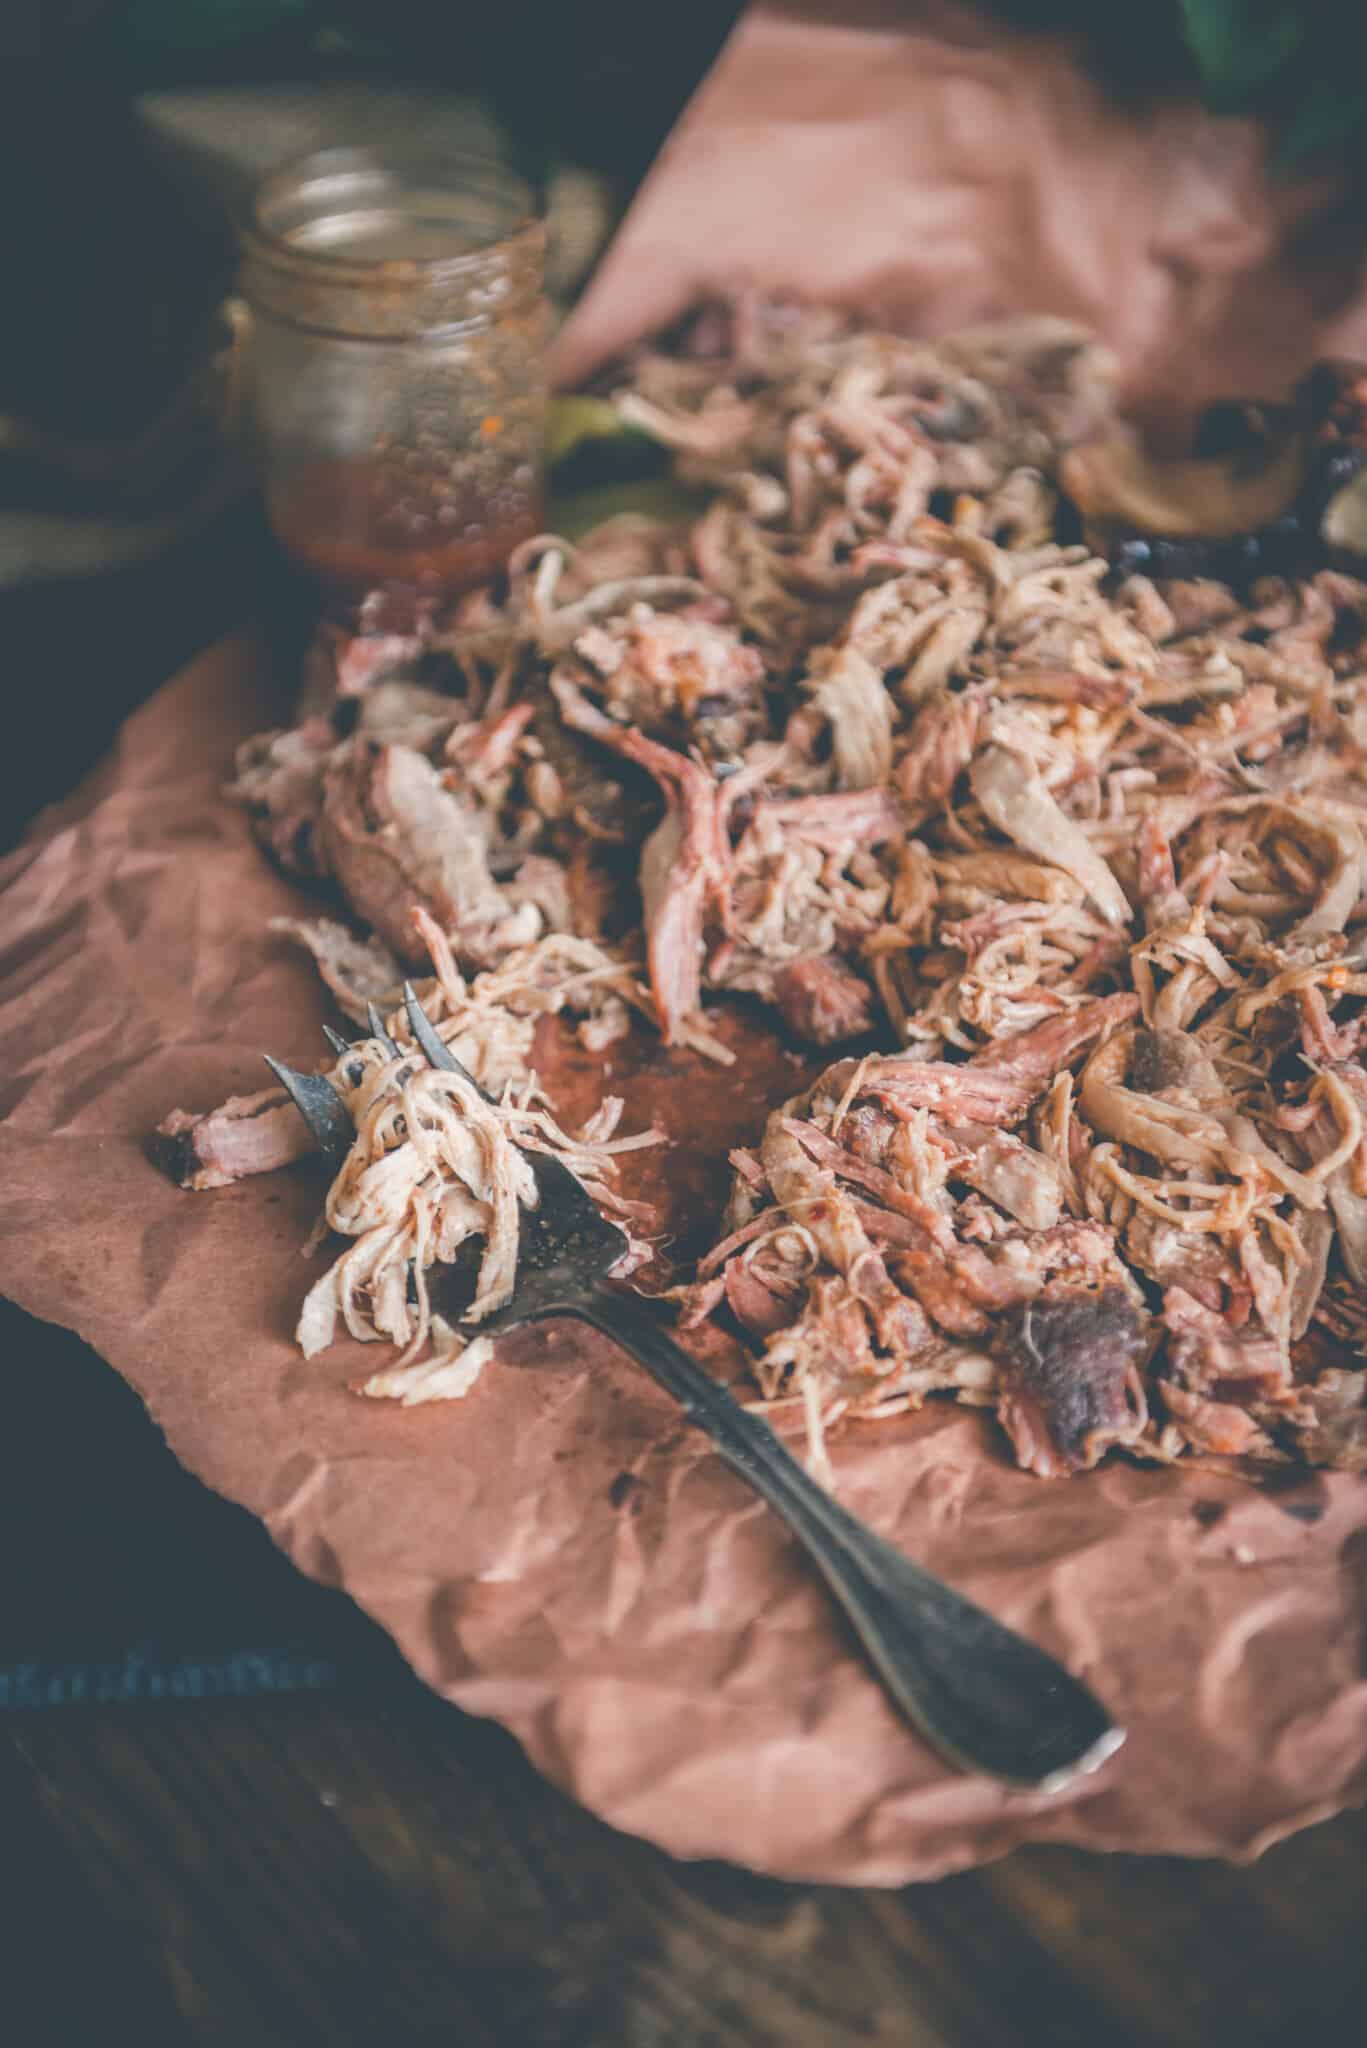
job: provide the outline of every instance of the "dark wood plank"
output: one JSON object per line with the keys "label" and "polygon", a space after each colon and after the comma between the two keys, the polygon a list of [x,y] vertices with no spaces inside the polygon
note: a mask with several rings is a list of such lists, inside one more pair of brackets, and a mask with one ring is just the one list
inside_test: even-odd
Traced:
{"label": "dark wood plank", "polygon": [[55,2048],[104,2038],[115,2010],[133,2038],[159,2043],[187,2043],[191,2038],[179,2015],[172,1987],[156,1958],[129,1941],[45,1811],[31,1776],[13,1747],[0,1745],[0,1815],[5,1857],[4,1908],[0,1921],[0,1962],[3,1972],[6,2035],[30,2048]]}
{"label": "dark wood plank", "polygon": [[1367,2035],[1367,1972],[1360,1926],[1367,1895],[1367,1818],[1356,1814],[1302,1835],[1247,1869],[1027,1850],[990,1869],[887,1895],[785,1885],[717,1865],[683,1865],[608,1829],[537,1778],[502,1731],[455,1713],[414,1685],[373,1701],[304,1699],[48,1714],[9,1724],[0,1794],[7,1812],[22,1801],[49,1868],[66,1868],[99,1932],[82,1965],[111,2007],[121,1975],[152,1973],[195,2044],[469,2043],[526,2042],[540,2048],[839,2048],[858,2042],[901,2048],[1100,2048],[1278,2048],[1305,2040],[1332,2047]]}

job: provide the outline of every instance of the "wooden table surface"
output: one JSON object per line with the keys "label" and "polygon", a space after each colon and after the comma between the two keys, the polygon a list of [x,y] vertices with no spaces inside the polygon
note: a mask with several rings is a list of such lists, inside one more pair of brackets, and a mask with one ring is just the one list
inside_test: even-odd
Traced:
{"label": "wooden table surface", "polygon": [[249,2048],[521,2043],[536,2048],[816,2048],[868,2043],[909,2048],[1206,2048],[1361,2042],[1367,2035],[1363,1910],[1367,1817],[1350,1815],[1291,1839],[1248,1868],[1025,1849],[986,1869],[891,1893],[785,1885],[717,1865],[684,1865],[610,1830],[537,1778],[503,1731],[447,1708],[415,1683],[377,1703],[314,1697],[56,1712],[11,1721],[0,1733],[0,1817],[6,1854],[6,2011],[43,2014],[42,2025],[13,2033],[14,2048],[95,2042],[116,2013],[134,2037]]}
{"label": "wooden table surface", "polygon": [[[1218,2048],[1367,2041],[1367,1816],[1350,1814],[1291,1839],[1248,1868],[1026,1849],[989,1868],[891,1894],[781,1884],[715,1865],[682,1865],[605,1827],[540,1780],[501,1730],[459,1715],[412,1681],[371,1696],[330,1695],[56,1711],[0,1720],[0,1956],[5,1988],[0,2038],[19,2048],[87,2048],[118,2023],[131,2037],[241,2048],[513,2043],[542,2048],[822,2048],[869,2042],[907,2048]],[[86,717],[73,722],[70,700],[35,699],[24,747],[9,749],[2,801],[11,825],[43,795],[69,787],[126,706],[227,620],[223,546],[158,576],[31,595],[0,610],[9,673],[85,678]]]}

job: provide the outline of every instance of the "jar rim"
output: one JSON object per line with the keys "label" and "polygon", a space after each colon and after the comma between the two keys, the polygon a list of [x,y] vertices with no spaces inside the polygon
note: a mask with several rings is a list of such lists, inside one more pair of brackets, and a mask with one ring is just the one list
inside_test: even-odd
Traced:
{"label": "jar rim", "polygon": [[[493,254],[539,239],[545,232],[530,185],[491,153],[388,145],[331,147],[282,163],[258,184],[241,238],[245,253],[268,264],[296,267],[322,284],[360,286],[383,274],[436,286],[448,281],[453,285],[485,268]],[[270,221],[272,208],[279,216],[293,197],[301,209],[300,222],[326,218],[329,198],[335,208],[348,194],[357,199],[367,190],[377,198],[388,188],[397,202],[422,181],[459,197],[462,193],[494,200],[504,208],[504,217],[472,245],[449,254],[362,257],[344,256],[290,239],[281,220]]]}

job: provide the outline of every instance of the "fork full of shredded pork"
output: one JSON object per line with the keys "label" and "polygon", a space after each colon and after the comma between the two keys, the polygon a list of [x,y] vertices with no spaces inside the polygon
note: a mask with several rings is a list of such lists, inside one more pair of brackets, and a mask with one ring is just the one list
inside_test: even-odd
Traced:
{"label": "fork full of shredded pork", "polygon": [[[1080,542],[1057,478],[1066,450],[1114,424],[1109,361],[1088,336],[1054,320],[1006,324],[933,344],[864,331],[834,315],[740,302],[706,313],[622,368],[617,409],[670,448],[679,478],[707,495],[688,523],[614,519],[575,545],[544,535],[419,642],[319,639],[298,724],[245,746],[232,787],[276,861],[322,897],[319,916],[292,924],[346,1015],[389,1004],[402,1057],[366,1040],[333,1070],[359,1125],[355,1148],[327,1198],[326,1225],[350,1245],[307,1298],[299,1336],[311,1352],[342,1328],[404,1347],[366,1390],[419,1399],[462,1391],[485,1356],[430,1307],[428,1276],[478,1240],[478,1307],[509,1298],[529,1145],[552,1145],[610,1203],[619,1106],[607,1100],[588,1131],[561,1132],[529,1069],[535,1018],[560,1012],[596,1052],[629,1030],[654,1030],[697,1062],[728,1058],[717,1006],[760,1001],[831,1062],[814,1085],[756,1120],[707,1257],[672,1285],[684,1333],[713,1323],[744,1339],[761,1404],[805,1418],[817,1465],[839,1417],[890,1417],[939,1392],[994,1409],[1020,1464],[1046,1477],[1092,1467],[1113,1448],[1162,1461],[1190,1452],[1367,1465],[1367,639],[1367,586],[1337,571],[1249,586],[1120,580]],[[298,1155],[304,1141],[269,1092],[162,1126],[182,1179],[204,1186]],[[449,1077],[414,1069],[394,1005],[405,972],[420,973],[440,1029],[501,1103],[491,1111]]]}

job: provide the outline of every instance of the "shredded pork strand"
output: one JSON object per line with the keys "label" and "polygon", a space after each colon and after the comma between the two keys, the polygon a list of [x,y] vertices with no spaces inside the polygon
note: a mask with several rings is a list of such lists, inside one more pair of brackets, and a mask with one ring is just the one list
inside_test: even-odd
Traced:
{"label": "shredded pork strand", "polygon": [[[403,1347],[366,1390],[412,1401],[462,1394],[484,1357],[433,1303],[428,1278],[475,1239],[481,1312],[509,1298],[528,1142],[552,1143],[608,1199],[612,1140],[560,1133],[529,1074],[536,1016],[564,1010],[592,1050],[645,1023],[702,1061],[730,1056],[712,1014],[729,991],[760,1000],[834,1063],[739,1155],[716,1250],[680,1288],[685,1327],[713,1321],[746,1340],[761,1398],[805,1416],[818,1463],[837,1417],[902,1413],[937,1390],[995,1410],[1021,1464],[1045,1476],[1087,1468],[1116,1446],[1162,1461],[1194,1448],[1367,1465],[1367,709],[1367,587],[1335,572],[1250,589],[1124,582],[1064,533],[1056,481],[1061,454],[1114,420],[1109,361],[1084,333],[1057,321],[1018,321],[933,343],[860,330],[841,315],[740,300],[705,312],[622,367],[614,401],[710,497],[689,527],[618,518],[573,545],[547,534],[519,549],[502,580],[413,641],[319,642],[302,722],[244,747],[233,788],[274,859],[331,900],[292,929],[351,1018],[418,971],[442,1032],[501,1101],[495,1112],[442,1077],[362,1048],[356,1147],[328,1197],[327,1225],[351,1243],[306,1304],[300,1338],[311,1351],[341,1327]],[[188,1178],[207,1185],[289,1150],[276,1096],[167,1124]]]}

